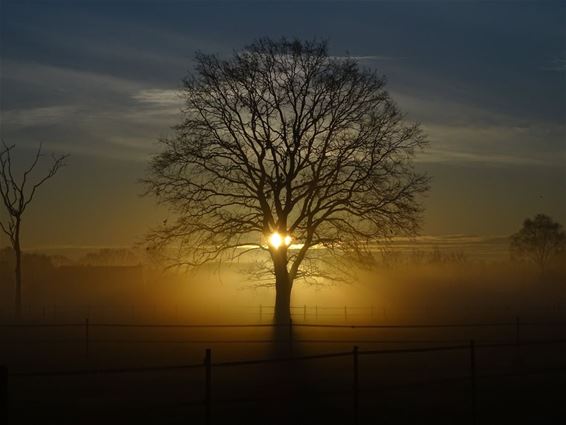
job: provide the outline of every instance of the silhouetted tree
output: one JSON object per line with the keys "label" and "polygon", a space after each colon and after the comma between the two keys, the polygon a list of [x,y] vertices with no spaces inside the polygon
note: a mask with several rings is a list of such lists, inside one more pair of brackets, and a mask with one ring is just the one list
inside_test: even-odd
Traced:
{"label": "silhouetted tree", "polygon": [[384,89],[384,78],[369,70],[360,68],[355,59],[329,56],[326,43],[260,39],[226,60],[214,55],[196,53],[196,71],[184,80],[184,119],[176,128],[175,136],[160,140],[165,150],[153,158],[147,179],[148,191],[178,214],[177,220],[154,231],[149,238],[153,246],[167,246],[175,242],[176,264],[195,265],[228,257],[233,259],[251,250],[267,252],[276,287],[275,320],[288,321],[292,286],[295,279],[317,271],[307,260],[322,247],[329,253],[338,254],[343,246],[350,246],[399,233],[412,234],[417,228],[421,209],[415,196],[428,189],[428,178],[415,172],[412,163],[413,151],[426,143],[418,124],[406,124],[402,114]]}
{"label": "silhouetted tree", "polygon": [[538,214],[532,219],[526,219],[520,231],[511,236],[510,250],[513,256],[519,258],[524,258],[534,263],[544,272],[549,261],[553,256],[563,251],[566,247],[566,234],[563,229],[562,225],[556,222],[548,216],[543,214]]}
{"label": "silhouetted tree", "polygon": [[5,214],[0,220],[0,228],[8,237],[15,255],[15,307],[16,317],[21,317],[22,305],[22,264],[21,231],[22,217],[41,185],[54,176],[64,163],[68,155],[52,156],[52,163],[45,174],[34,182],[30,182],[31,175],[42,157],[42,149],[40,145],[30,166],[24,170],[19,179],[12,162],[12,155],[15,145],[7,146],[3,140],[0,150],[0,194]]}

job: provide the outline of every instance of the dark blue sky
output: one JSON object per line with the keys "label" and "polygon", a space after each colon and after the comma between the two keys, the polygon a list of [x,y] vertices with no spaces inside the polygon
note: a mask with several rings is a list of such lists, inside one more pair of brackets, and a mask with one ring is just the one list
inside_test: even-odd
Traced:
{"label": "dark blue sky", "polygon": [[[411,120],[420,121],[430,138],[430,147],[418,157],[418,166],[434,176],[422,232],[429,234],[469,233],[484,234],[506,234],[514,231],[525,217],[542,211],[566,222],[566,3],[560,1],[504,2],[449,1],[343,2],[210,1],[49,1],[1,0],[1,88],[2,138],[19,146],[23,160],[40,140],[48,149],[72,153],[70,164],[37,201],[25,237],[30,245],[102,245],[129,244],[164,215],[150,200],[137,197],[143,188],[135,182],[143,175],[148,156],[157,149],[155,143],[178,119],[179,101],[174,91],[190,67],[195,49],[225,55],[261,36],[329,39],[331,54],[360,56],[361,65],[376,68],[387,76],[389,91]],[[40,225],[47,217],[51,226]]]}

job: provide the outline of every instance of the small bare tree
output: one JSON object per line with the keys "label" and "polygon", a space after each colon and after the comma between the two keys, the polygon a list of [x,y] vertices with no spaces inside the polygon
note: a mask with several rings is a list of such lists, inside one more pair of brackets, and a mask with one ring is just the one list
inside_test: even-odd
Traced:
{"label": "small bare tree", "polygon": [[41,144],[37,150],[33,160],[29,167],[25,169],[19,179],[12,162],[12,154],[16,145],[7,145],[3,140],[0,152],[0,194],[6,215],[0,218],[0,227],[9,239],[15,255],[15,310],[17,319],[21,317],[22,307],[22,268],[21,227],[23,215],[41,185],[54,176],[63,165],[68,155],[52,156],[52,163],[45,174],[34,182],[30,182],[31,175],[43,156]]}
{"label": "small bare tree", "polygon": [[384,78],[369,70],[361,69],[355,59],[329,56],[326,43],[261,39],[227,59],[200,53],[196,55],[196,73],[184,79],[185,118],[176,128],[176,136],[160,140],[165,150],[153,158],[146,182],[149,191],[178,214],[178,220],[152,232],[150,240],[154,246],[166,246],[175,241],[176,264],[196,265],[226,257],[234,258],[252,250],[268,254],[276,290],[275,321],[288,321],[293,281],[317,269],[312,260],[324,253],[339,253],[344,248],[400,233],[411,234],[417,229],[420,207],[416,196],[427,190],[429,178],[414,171],[412,161],[414,150],[425,145],[424,137],[418,125],[404,123],[404,117],[384,89]]}

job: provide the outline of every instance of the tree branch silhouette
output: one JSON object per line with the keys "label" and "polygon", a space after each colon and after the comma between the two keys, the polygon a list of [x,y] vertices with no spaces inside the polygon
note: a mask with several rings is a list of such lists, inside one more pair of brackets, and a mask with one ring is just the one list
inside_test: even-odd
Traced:
{"label": "tree branch silhouette", "polygon": [[[325,247],[336,253],[338,247],[401,233],[412,234],[417,230],[421,208],[416,197],[428,189],[428,177],[414,172],[412,160],[415,150],[425,146],[425,137],[417,124],[409,124],[385,90],[385,79],[374,72],[360,68],[354,59],[335,59],[328,55],[326,42],[260,39],[228,59],[201,53],[196,54],[196,72],[184,80],[184,120],[175,127],[176,136],[160,140],[164,150],[153,158],[145,183],[148,190],[179,217],[174,224],[155,229],[148,237],[153,247],[176,246],[175,264],[195,265],[237,256],[243,246],[254,246],[270,254],[276,290],[276,318],[287,320],[292,283],[303,274],[303,263],[315,247]],[[293,236],[294,246],[270,247],[265,241],[274,232]]]}
{"label": "tree branch silhouette", "polygon": [[4,209],[7,214],[5,218],[0,218],[0,228],[7,236],[14,251],[15,257],[15,307],[16,317],[20,318],[22,309],[22,272],[21,263],[22,257],[21,240],[21,227],[23,214],[34,199],[38,189],[56,174],[64,164],[68,155],[52,156],[52,163],[47,172],[34,183],[30,182],[31,176],[43,156],[41,143],[40,144],[30,165],[24,170],[20,180],[16,176],[12,161],[12,155],[16,145],[7,145],[3,139],[0,151],[0,195]]}

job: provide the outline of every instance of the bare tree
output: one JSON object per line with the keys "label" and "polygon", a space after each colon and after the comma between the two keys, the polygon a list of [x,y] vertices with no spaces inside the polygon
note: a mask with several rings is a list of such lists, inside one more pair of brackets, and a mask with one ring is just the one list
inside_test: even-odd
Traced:
{"label": "bare tree", "polygon": [[561,224],[556,222],[548,216],[543,214],[538,214],[532,219],[529,218],[525,220],[521,229],[516,233],[511,236],[510,250],[514,257],[527,259],[537,265],[543,274],[548,263],[554,255],[561,253],[566,249],[566,234]]}
{"label": "bare tree", "polygon": [[16,145],[7,145],[3,140],[0,152],[0,194],[5,213],[5,217],[0,218],[0,228],[8,237],[15,255],[15,304],[16,316],[20,319],[22,308],[22,268],[21,227],[23,215],[29,205],[33,200],[40,186],[55,175],[64,163],[68,155],[52,156],[52,163],[47,172],[34,182],[30,182],[31,175],[43,156],[41,144],[37,150],[33,160],[29,167],[23,171],[19,179],[12,162],[12,154]]}
{"label": "bare tree", "polygon": [[162,139],[163,151],[153,158],[146,181],[148,190],[177,214],[177,221],[155,230],[149,237],[153,246],[175,246],[175,264],[191,266],[227,258],[233,259],[251,251],[268,253],[276,290],[275,321],[288,321],[291,291],[295,280],[314,271],[309,259],[323,252],[338,254],[341,248],[400,233],[411,234],[416,231],[421,209],[416,197],[428,189],[428,178],[413,171],[413,152],[426,143],[418,124],[405,124],[402,114],[384,89],[385,80],[373,71],[361,68],[353,58],[328,56],[327,43],[261,39],[227,59],[197,52],[195,72],[184,79],[184,118],[173,137]]}

